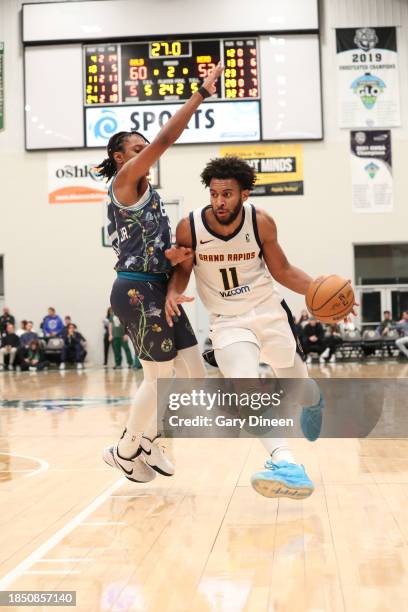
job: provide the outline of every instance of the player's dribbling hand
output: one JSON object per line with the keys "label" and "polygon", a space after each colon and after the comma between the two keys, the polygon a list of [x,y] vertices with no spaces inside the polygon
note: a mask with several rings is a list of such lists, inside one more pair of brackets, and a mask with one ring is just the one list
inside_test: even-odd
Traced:
{"label": "player's dribbling hand", "polygon": [[193,257],[193,249],[186,247],[174,246],[169,249],[165,250],[165,254],[166,258],[170,261],[172,266],[176,266],[176,265]]}
{"label": "player's dribbling hand", "polygon": [[216,83],[218,79],[224,71],[224,66],[219,62],[208,74],[207,78],[205,80],[202,85],[212,96],[216,93]]}
{"label": "player's dribbling hand", "polygon": [[169,291],[167,295],[165,305],[165,309],[166,319],[169,326],[173,328],[173,317],[181,315],[179,307],[178,309],[178,304],[194,301],[194,297],[189,297],[178,293],[173,291]]}

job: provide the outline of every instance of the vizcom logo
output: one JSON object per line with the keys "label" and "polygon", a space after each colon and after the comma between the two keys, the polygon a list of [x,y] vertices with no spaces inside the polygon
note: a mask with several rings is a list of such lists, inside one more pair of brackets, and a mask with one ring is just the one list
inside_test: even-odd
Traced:
{"label": "vizcom logo", "polygon": [[241,287],[233,288],[233,289],[225,291],[220,291],[220,293],[221,297],[226,298],[250,292],[250,287],[248,286],[243,286]]}

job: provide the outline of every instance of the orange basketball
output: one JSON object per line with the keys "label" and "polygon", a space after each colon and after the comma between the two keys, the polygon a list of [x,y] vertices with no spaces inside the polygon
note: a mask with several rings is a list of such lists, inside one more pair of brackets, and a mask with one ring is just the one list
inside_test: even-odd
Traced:
{"label": "orange basketball", "polygon": [[318,319],[325,323],[335,323],[342,320],[352,311],[355,299],[353,288],[348,280],[336,275],[330,275],[328,276],[320,276],[311,283],[306,294],[306,305],[309,312]]}

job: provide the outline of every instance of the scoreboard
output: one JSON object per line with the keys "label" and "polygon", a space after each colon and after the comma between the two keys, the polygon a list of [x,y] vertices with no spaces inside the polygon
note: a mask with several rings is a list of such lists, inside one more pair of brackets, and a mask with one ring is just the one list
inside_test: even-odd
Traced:
{"label": "scoreboard", "polygon": [[[207,0],[206,9],[198,15],[192,0],[156,0],[101,0],[81,2],[80,9],[70,0],[60,2],[23,4],[25,138],[27,150],[105,147],[111,136],[118,131],[141,131],[150,141],[202,84],[211,69],[220,61],[226,68],[216,84],[216,92],[198,107],[175,144],[255,143],[273,141],[319,140],[323,137],[318,0],[234,0],[222,0],[222,20],[213,19],[220,11],[220,0]],[[159,5],[160,10],[152,10],[152,4]]]}
{"label": "scoreboard", "polygon": [[226,69],[217,84],[217,92],[210,100],[259,99],[258,52],[258,38],[217,39],[190,40],[184,39],[85,46],[84,51],[85,56],[84,101],[85,106],[103,105],[103,106],[157,102],[176,102],[188,99],[200,86],[210,70],[221,60]]}

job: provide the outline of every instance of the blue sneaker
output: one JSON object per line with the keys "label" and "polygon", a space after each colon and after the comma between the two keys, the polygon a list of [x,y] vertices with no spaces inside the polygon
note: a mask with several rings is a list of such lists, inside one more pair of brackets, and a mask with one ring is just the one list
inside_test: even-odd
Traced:
{"label": "blue sneaker", "polygon": [[312,442],[318,439],[321,433],[322,421],[322,412],[325,405],[324,398],[321,392],[319,401],[315,406],[305,407],[302,410],[300,420],[302,431],[306,439]]}
{"label": "blue sneaker", "polygon": [[311,495],[314,489],[314,485],[307,475],[303,466],[285,461],[274,463],[270,459],[265,462],[266,470],[254,474],[251,478],[251,483],[254,489],[260,494],[266,497],[288,497],[294,499],[302,499]]}

